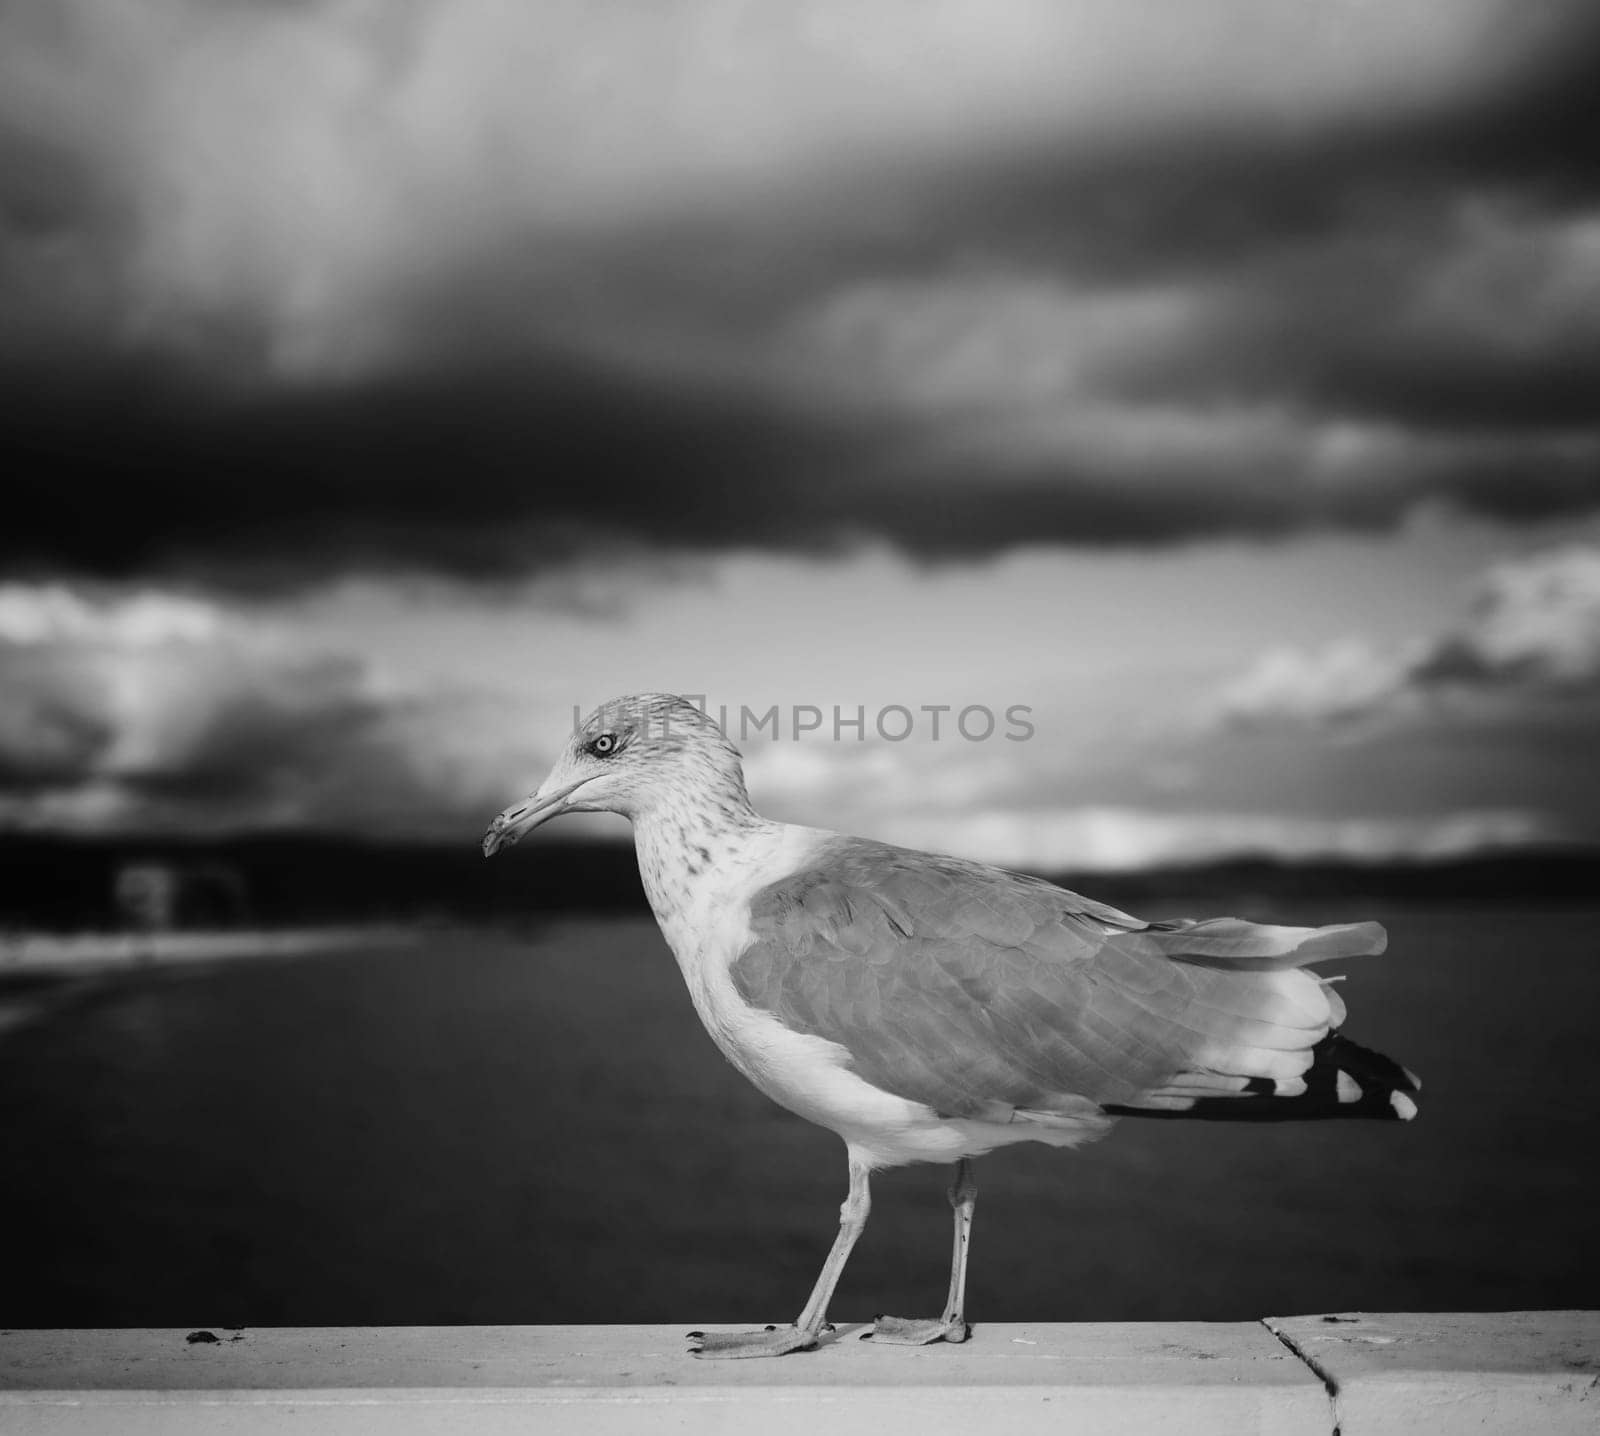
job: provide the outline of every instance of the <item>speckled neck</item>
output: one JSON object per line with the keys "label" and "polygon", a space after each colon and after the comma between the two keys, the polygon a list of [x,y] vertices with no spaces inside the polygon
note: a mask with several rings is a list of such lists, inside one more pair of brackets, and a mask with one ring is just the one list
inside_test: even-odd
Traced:
{"label": "speckled neck", "polygon": [[738,774],[717,774],[717,782],[699,781],[662,785],[653,796],[653,801],[633,815],[636,851],[644,890],[664,934],[682,961],[704,908],[716,905],[718,892],[731,882],[736,883],[769,846],[763,839],[781,827],[755,814]]}

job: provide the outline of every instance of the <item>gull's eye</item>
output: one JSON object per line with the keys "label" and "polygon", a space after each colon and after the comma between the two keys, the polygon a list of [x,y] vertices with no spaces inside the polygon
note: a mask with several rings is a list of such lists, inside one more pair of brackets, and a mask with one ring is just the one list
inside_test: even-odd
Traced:
{"label": "gull's eye", "polygon": [[603,733],[594,739],[588,746],[588,751],[596,756],[603,757],[611,756],[617,749],[618,741],[615,735],[611,733]]}

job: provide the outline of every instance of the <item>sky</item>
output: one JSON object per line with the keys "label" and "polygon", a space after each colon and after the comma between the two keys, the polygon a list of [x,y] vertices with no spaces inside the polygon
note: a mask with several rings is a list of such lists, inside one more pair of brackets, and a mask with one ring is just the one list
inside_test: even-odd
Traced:
{"label": "sky", "polygon": [[470,843],[493,812],[536,785],[581,712],[621,693],[666,689],[784,720],[744,741],[754,800],[771,815],[1031,867],[1134,867],[1247,853],[1382,860],[1600,840],[1600,15],[1590,3],[988,0],[755,5],[716,0],[12,0],[0,5],[0,446],[10,510],[0,530],[0,829],[125,834],[309,830]]}

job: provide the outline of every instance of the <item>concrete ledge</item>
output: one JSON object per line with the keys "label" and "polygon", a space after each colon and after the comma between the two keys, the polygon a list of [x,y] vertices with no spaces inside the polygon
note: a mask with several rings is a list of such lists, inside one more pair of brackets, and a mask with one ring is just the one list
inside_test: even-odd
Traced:
{"label": "concrete ledge", "polygon": [[820,1351],[770,1361],[706,1362],[687,1357],[681,1327],[504,1327],[211,1330],[217,1340],[191,1341],[186,1330],[18,1331],[0,1332],[0,1430],[7,1436],[166,1436],[170,1433],[384,1432],[642,1432],[816,1433],[820,1419],[831,1433],[941,1432],[1276,1433],[1327,1436],[1339,1419],[1344,1436],[1373,1431],[1593,1431],[1600,1423],[1600,1313],[1535,1313],[1506,1316],[1304,1317],[1266,1323],[983,1324],[965,1347],[885,1348],[858,1339],[866,1326],[845,1326]]}
{"label": "concrete ledge", "polygon": [[987,1325],[965,1347],[885,1348],[858,1339],[865,1326],[844,1327],[819,1351],[765,1361],[703,1362],[685,1355],[684,1327],[591,1327],[349,1329],[218,1331],[219,1343],[190,1344],[182,1330],[13,1332],[0,1337],[0,1428],[9,1436],[76,1433],[135,1436],[188,1432],[562,1432],[626,1433],[672,1431],[816,1435],[820,1415],[831,1436],[915,1429],[920,1436],[971,1431],[1262,1432],[1327,1436],[1328,1399],[1320,1381],[1260,1324],[1245,1323],[1099,1326]]}
{"label": "concrete ledge", "polygon": [[1415,1436],[1423,1432],[1530,1433],[1546,1436],[1600,1432],[1600,1312],[1349,1314],[1271,1319],[1266,1323],[1330,1383],[1342,1436]]}

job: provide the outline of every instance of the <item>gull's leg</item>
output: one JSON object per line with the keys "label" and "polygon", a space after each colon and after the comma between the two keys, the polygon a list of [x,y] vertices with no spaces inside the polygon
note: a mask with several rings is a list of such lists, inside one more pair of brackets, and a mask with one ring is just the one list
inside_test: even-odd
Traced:
{"label": "gull's leg", "polygon": [[885,1316],[878,1316],[872,1335],[873,1340],[897,1344],[923,1345],[939,1340],[955,1343],[965,1342],[971,1332],[964,1315],[967,1262],[977,1188],[971,1158],[961,1158],[957,1165],[954,1181],[947,1194],[954,1214],[953,1254],[947,1303],[942,1317],[935,1320],[916,1320]]}
{"label": "gull's leg", "polygon": [[971,1329],[964,1317],[968,1258],[977,1191],[973,1162],[970,1158],[962,1158],[957,1165],[955,1180],[948,1193],[954,1216],[954,1229],[951,1277],[943,1321],[946,1328],[945,1339],[954,1342],[966,1341]]}
{"label": "gull's leg", "polygon": [[805,1307],[797,1321],[790,1326],[724,1333],[689,1332],[694,1355],[715,1358],[738,1358],[774,1356],[815,1346],[826,1323],[827,1308],[850,1253],[864,1228],[870,1210],[869,1169],[851,1154],[849,1162],[849,1193],[841,1207],[839,1231]]}

